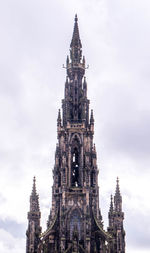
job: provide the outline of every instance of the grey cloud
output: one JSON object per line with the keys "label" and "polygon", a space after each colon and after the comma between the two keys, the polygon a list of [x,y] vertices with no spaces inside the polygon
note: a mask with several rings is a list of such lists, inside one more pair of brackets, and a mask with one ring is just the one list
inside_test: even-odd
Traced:
{"label": "grey cloud", "polygon": [[109,124],[109,128],[106,127],[104,131],[105,131],[106,139],[104,140],[108,143],[109,141],[109,148],[117,150],[120,152],[128,153],[128,155],[138,159],[138,158],[142,159],[142,157],[146,157],[146,155],[149,159],[150,147],[150,142],[149,144],[150,134],[149,130],[150,128],[150,119],[149,112],[145,113],[139,114],[137,119],[134,119],[134,115],[133,114],[133,119],[132,121],[128,121],[124,120],[122,122],[114,121],[111,126]]}
{"label": "grey cloud", "polygon": [[3,229],[9,232],[13,237],[22,238],[24,237],[25,229],[26,229],[25,224],[20,224],[13,220],[8,219],[4,220],[1,220],[0,218],[0,229]]}
{"label": "grey cloud", "polygon": [[[150,240],[149,242],[150,234],[150,226],[149,215],[147,214],[141,213],[136,210],[128,210],[130,209],[124,211],[126,211],[126,218],[125,227],[128,228],[127,239],[127,243],[133,248],[137,248],[142,250],[143,249],[149,249],[150,247]],[[143,227],[143,231],[141,231],[141,227]]]}

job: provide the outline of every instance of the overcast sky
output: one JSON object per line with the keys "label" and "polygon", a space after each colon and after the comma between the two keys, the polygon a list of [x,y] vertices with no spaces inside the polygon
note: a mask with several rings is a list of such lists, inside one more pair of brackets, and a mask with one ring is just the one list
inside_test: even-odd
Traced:
{"label": "overcast sky", "polygon": [[150,247],[150,133],[150,0],[144,0],[48,0],[5,0],[0,3],[0,146],[0,253],[25,253],[25,234],[27,226],[27,213],[29,209],[29,197],[31,192],[33,175],[36,176],[42,216],[42,225],[45,230],[51,202],[52,171],[54,163],[54,156],[57,139],[56,130],[56,121],[58,109],[61,108],[61,100],[64,95],[65,70],[62,66],[66,60],[72,35],[75,14],[78,13],[80,33],[86,62],[90,66],[86,73],[88,85],[88,97],[91,101],[90,106],[94,110],[95,120],[95,140],[98,156],[100,195],[100,204],[104,221],[107,229],[107,214],[109,207],[109,195],[115,193],[116,177],[120,177],[120,186],[123,199],[123,209],[125,213],[126,247],[127,253],[150,253]]}

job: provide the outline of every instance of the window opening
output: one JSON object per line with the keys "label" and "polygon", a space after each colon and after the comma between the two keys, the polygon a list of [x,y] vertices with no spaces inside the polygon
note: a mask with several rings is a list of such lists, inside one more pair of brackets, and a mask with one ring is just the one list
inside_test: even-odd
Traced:
{"label": "window opening", "polygon": [[79,186],[79,153],[77,148],[75,148],[73,153],[72,156],[72,186],[77,187]]}
{"label": "window opening", "polygon": [[81,239],[81,219],[78,211],[76,210],[75,209],[71,215],[70,222],[70,239],[72,240],[75,235],[75,233],[80,241]]}

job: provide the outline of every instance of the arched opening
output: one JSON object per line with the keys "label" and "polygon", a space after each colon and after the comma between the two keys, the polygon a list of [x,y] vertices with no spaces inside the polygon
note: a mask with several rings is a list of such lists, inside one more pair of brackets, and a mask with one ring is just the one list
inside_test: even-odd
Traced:
{"label": "arched opening", "polygon": [[79,149],[76,147],[75,147],[72,154],[72,174],[71,178],[72,186],[75,187],[79,187]]}
{"label": "arched opening", "polygon": [[81,142],[80,135],[76,134],[73,134],[71,140],[70,145],[71,143],[71,162],[70,179],[70,186],[75,187],[81,187],[82,185],[82,173],[81,168],[82,164],[81,155]]}
{"label": "arched opening", "polygon": [[61,185],[61,174],[62,173],[58,172],[58,187],[62,186]]}
{"label": "arched opening", "polygon": [[92,188],[95,184],[95,172],[93,170],[91,173],[91,186]]}
{"label": "arched opening", "polygon": [[81,217],[79,212],[76,208],[71,214],[70,219],[70,240],[74,240],[76,238],[77,241],[80,241],[81,240],[82,230]]}

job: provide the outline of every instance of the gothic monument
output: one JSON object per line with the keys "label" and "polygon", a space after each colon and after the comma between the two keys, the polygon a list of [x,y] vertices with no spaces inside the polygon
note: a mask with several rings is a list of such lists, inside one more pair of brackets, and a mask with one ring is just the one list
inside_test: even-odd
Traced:
{"label": "gothic monument", "polygon": [[67,76],[65,84],[65,93],[62,102],[62,116],[59,109],[57,124],[58,142],[55,155],[55,163],[53,172],[54,180],[52,190],[52,205],[48,219],[47,226],[47,230],[43,233],[41,232],[40,219],[41,215],[39,205],[38,195],[36,191],[36,185],[34,177],[32,192],[30,198],[30,210],[28,213],[28,225],[27,234],[26,253],[125,253],[125,232],[123,226],[124,213],[122,211],[122,199],[119,188],[119,180],[117,179],[116,191],[113,199],[112,195],[108,216],[109,224],[107,231],[104,231],[101,213],[99,206],[99,196],[98,177],[97,158],[95,144],[93,144],[94,126],[94,120],[93,111],[89,114],[89,101],[87,97],[87,84],[85,76],[85,59],[82,55],[82,46],[79,34],[78,24],[78,20],[76,15],[72,40],[70,46],[70,57],[67,56],[66,66]]}

